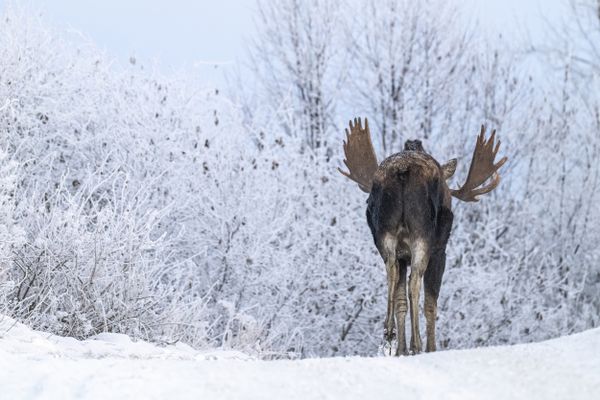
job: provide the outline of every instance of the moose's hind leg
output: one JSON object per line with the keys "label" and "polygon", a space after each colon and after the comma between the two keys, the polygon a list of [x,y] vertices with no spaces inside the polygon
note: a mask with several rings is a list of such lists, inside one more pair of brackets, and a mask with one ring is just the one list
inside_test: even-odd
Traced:
{"label": "moose's hind leg", "polygon": [[386,261],[387,278],[388,288],[388,295],[387,310],[384,333],[384,337],[387,342],[391,343],[394,338],[394,301],[396,293],[397,285],[397,279],[398,271],[395,258],[391,258]]}
{"label": "moose's hind leg", "polygon": [[429,247],[426,241],[417,239],[411,249],[411,272],[409,280],[410,320],[411,318],[411,336],[410,349],[413,354],[417,354],[421,352],[422,348],[422,344],[420,336],[419,323],[419,297],[422,278],[425,271],[426,271],[429,260]]}
{"label": "moose's hind leg", "polygon": [[384,339],[389,343],[391,343],[394,337],[394,301],[398,277],[398,272],[396,254],[396,247],[397,243],[396,238],[389,234],[384,236],[382,245],[381,254],[384,259],[386,267],[388,288],[387,309],[384,331]]}
{"label": "moose's hind leg", "polygon": [[396,355],[408,355],[407,351],[405,333],[405,324],[406,314],[408,309],[407,304],[406,275],[407,275],[407,262],[404,260],[398,260],[397,264],[398,266],[398,279],[395,294],[394,303],[396,324],[397,340],[397,348]]}

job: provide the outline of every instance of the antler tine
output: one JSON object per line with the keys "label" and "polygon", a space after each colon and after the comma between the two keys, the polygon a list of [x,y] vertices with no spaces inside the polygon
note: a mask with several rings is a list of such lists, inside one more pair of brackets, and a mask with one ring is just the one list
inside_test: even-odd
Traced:
{"label": "antler tine", "polygon": [[491,131],[493,132],[488,140],[488,146],[489,146],[493,148],[494,141],[495,139],[496,131],[495,129]]}
{"label": "antler tine", "polygon": [[371,189],[373,175],[378,166],[378,164],[371,140],[368,121],[365,117],[365,125],[363,129],[361,118],[354,118],[354,121],[350,120],[348,126],[345,130],[346,134],[346,140],[343,144],[344,153],[346,158],[343,161],[350,172],[346,172],[338,168],[343,175],[356,182],[363,191],[369,193]]}
{"label": "antler tine", "polygon": [[[500,167],[507,161],[507,157],[503,157],[500,161],[494,164],[494,160],[500,148],[500,140],[495,144],[495,140],[496,130],[494,129],[489,139],[485,140],[485,126],[482,124],[480,133],[477,139],[467,179],[460,189],[456,190],[451,190],[451,194],[458,199],[465,201],[478,201],[477,196],[488,193],[495,189],[500,184],[500,176],[497,172]],[[481,186],[490,178],[493,180],[486,186]]]}
{"label": "antler tine", "polygon": [[495,173],[492,176],[492,181],[488,185],[472,190],[469,194],[469,200],[465,200],[467,201],[478,202],[479,200],[478,196],[489,193],[493,190],[499,185],[501,178],[499,174]]}

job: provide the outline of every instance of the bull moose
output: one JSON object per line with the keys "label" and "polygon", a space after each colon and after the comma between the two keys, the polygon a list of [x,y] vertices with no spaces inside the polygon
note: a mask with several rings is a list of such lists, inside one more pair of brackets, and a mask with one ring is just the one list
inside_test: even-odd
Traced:
{"label": "bull moose", "polygon": [[435,327],[437,303],[446,261],[446,248],[453,222],[451,197],[467,202],[478,201],[478,196],[488,193],[497,187],[500,181],[499,169],[507,160],[507,156],[494,163],[501,141],[494,145],[495,130],[486,141],[484,125],[477,139],[466,182],[458,189],[450,189],[446,182],[455,172],[457,160],[453,159],[442,165],[426,152],[420,140],[407,140],[402,151],[386,158],[379,165],[372,143],[367,119],[363,127],[360,119],[354,119],[346,130],[347,139],[344,144],[346,172],[338,168],[341,173],[358,184],[359,188],[368,194],[366,217],[376,246],[385,263],[387,275],[387,311],[384,329],[384,338],[390,346],[394,336],[394,317],[396,322],[397,342],[396,355],[408,355],[405,337],[405,319],[408,307],[407,296],[407,266],[411,268],[408,284],[408,295],[410,303],[411,336],[410,351],[414,354],[420,353],[422,349],[419,327],[419,295],[422,279],[425,293],[424,307],[427,340],[426,352],[436,351]]}

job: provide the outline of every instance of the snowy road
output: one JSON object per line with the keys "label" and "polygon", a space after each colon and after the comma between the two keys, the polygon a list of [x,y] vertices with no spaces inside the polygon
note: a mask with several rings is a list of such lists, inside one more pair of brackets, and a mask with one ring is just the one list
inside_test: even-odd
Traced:
{"label": "snowy road", "polygon": [[403,358],[337,358],[294,361],[259,361],[235,352],[197,352],[183,345],[161,348],[142,342],[133,343],[124,335],[105,334],[84,342],[49,336],[3,318],[0,324],[0,399],[298,399],[590,399],[600,399],[600,328],[571,336],[535,344],[456,351],[448,351]]}

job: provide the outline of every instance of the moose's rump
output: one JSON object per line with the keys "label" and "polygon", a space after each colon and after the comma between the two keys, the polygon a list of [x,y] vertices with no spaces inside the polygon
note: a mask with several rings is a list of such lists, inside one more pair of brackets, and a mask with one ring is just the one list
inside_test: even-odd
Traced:
{"label": "moose's rump", "polygon": [[367,220],[376,243],[378,238],[387,233],[397,236],[405,232],[411,236],[423,239],[433,239],[437,218],[444,201],[444,183],[441,167],[433,158],[424,152],[414,151],[404,151],[386,158],[375,172],[371,192],[367,202]]}

